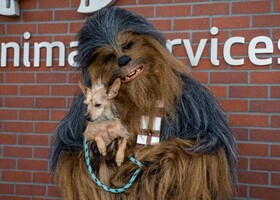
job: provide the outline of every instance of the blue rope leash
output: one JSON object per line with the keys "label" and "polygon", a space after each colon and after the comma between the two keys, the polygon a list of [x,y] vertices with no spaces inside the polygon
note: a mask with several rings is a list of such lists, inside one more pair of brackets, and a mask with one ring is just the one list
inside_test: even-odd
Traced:
{"label": "blue rope leash", "polygon": [[141,162],[132,157],[129,157],[129,160],[139,166],[139,167],[133,174],[129,181],[124,187],[120,188],[111,188],[105,185],[98,179],[94,173],[90,164],[90,159],[88,145],[88,141],[85,137],[84,142],[85,159],[88,171],[90,174],[92,179],[97,185],[103,189],[108,192],[115,193],[120,193],[124,192],[131,187],[132,183],[134,182],[141,170],[142,165],[143,166]]}

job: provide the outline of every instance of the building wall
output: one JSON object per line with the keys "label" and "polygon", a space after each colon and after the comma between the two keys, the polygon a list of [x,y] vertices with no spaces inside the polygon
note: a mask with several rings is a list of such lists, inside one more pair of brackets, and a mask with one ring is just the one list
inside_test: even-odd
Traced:
{"label": "building wall", "polygon": [[[280,70],[277,60],[280,56],[278,41],[280,37],[280,1],[267,0],[253,1],[245,1],[235,0],[231,1],[181,0],[118,0],[115,5],[140,13],[149,19],[161,30],[165,33],[167,39],[190,39],[194,53],[203,39],[207,39],[207,43],[197,67],[191,66],[184,44],[174,46],[173,52],[186,66],[191,68],[193,76],[199,81],[209,86],[225,111],[238,141],[239,157],[239,176],[238,199],[277,199],[280,188]],[[52,135],[58,122],[69,109],[74,94],[78,92],[77,81],[81,79],[80,72],[67,64],[67,56],[76,49],[69,47],[70,42],[74,41],[77,32],[84,22],[90,15],[81,14],[76,11],[79,6],[79,0],[21,0],[19,4],[21,9],[20,17],[10,17],[0,16],[0,43],[16,42],[21,45],[20,67],[13,67],[13,50],[8,50],[8,67],[0,67],[0,195],[0,199],[59,199],[59,193],[49,173],[49,151],[52,139]],[[60,41],[66,46],[66,63],[64,67],[58,67],[58,51],[54,50],[54,59],[52,67],[47,67],[45,51],[41,52],[40,67],[34,67],[34,43],[49,42]],[[250,41],[258,36],[265,36],[271,39],[273,43],[273,53],[263,54],[261,59],[272,58],[272,64],[261,66],[253,64],[248,57],[248,49]],[[230,38],[237,36],[245,37],[245,44],[234,44],[231,49],[231,53],[235,59],[244,58],[244,64],[237,66],[229,65],[225,60],[223,53],[224,44]],[[214,66],[210,59],[211,42],[213,38],[218,38],[218,58],[220,62],[220,66]],[[23,44],[29,43],[30,47],[31,67],[26,67],[23,63]],[[218,35],[210,34],[210,29],[213,25],[219,29]],[[23,33],[30,32],[32,38],[24,40]],[[265,48],[265,44],[259,43],[257,48]]]}

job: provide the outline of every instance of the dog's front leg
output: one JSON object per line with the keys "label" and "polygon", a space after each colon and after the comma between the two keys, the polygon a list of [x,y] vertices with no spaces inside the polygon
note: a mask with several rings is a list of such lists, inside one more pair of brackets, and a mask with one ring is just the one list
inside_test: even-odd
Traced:
{"label": "dog's front leg", "polygon": [[98,134],[96,134],[94,139],[95,143],[96,141],[97,147],[100,153],[104,156],[106,155],[106,145],[104,141],[100,135]]}
{"label": "dog's front leg", "polygon": [[125,153],[127,142],[126,138],[121,138],[119,141],[119,145],[115,160],[117,164],[117,166],[121,166],[121,165],[123,162],[124,161]]}

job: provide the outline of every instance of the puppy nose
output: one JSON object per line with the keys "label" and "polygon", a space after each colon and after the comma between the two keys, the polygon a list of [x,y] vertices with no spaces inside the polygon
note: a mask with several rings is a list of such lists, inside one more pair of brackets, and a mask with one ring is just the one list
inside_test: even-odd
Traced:
{"label": "puppy nose", "polygon": [[131,59],[131,57],[126,55],[121,56],[118,60],[118,66],[121,67],[126,66]]}

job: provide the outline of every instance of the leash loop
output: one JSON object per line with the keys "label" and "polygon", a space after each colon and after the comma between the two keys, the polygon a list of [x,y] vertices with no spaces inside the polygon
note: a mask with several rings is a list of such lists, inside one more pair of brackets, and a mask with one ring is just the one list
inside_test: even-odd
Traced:
{"label": "leash loop", "polygon": [[141,170],[142,165],[143,167],[142,163],[137,160],[131,156],[130,155],[129,160],[139,166],[139,167],[132,175],[129,181],[124,187],[120,188],[111,188],[105,185],[98,179],[94,173],[90,164],[90,159],[88,145],[88,141],[85,137],[84,140],[84,144],[85,158],[86,164],[88,171],[90,174],[93,181],[100,187],[104,190],[108,192],[115,193],[120,193],[124,192],[131,187],[132,184],[136,179]]}

